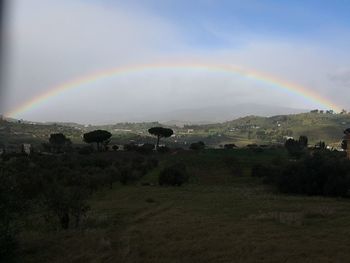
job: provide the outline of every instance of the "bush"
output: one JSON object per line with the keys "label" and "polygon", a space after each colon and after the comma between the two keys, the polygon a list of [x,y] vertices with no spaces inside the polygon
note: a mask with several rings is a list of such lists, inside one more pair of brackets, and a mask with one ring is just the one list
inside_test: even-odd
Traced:
{"label": "bush", "polygon": [[163,185],[180,186],[184,183],[187,182],[189,177],[185,166],[181,164],[175,164],[164,168],[160,173],[159,178],[159,185]]}
{"label": "bush", "polygon": [[234,144],[232,143],[230,144],[226,144],[224,145],[224,149],[233,149],[238,147]]}
{"label": "bush", "polygon": [[166,146],[162,146],[158,147],[157,151],[160,153],[166,153],[170,152],[170,148]]}
{"label": "bush", "polygon": [[260,147],[258,147],[250,149],[255,153],[263,153],[264,151],[264,149]]}
{"label": "bush", "polygon": [[47,174],[44,183],[45,184],[44,191],[42,195],[42,204],[47,213],[47,218],[55,218],[57,223],[61,226],[62,229],[69,229],[72,225],[72,219],[74,219],[74,227],[78,227],[83,216],[85,215],[89,208],[87,204],[87,200],[90,194],[88,187],[89,182],[87,177],[85,177],[79,173],[63,167],[62,169],[57,169],[52,173]]}
{"label": "bush", "polygon": [[94,166],[99,168],[104,169],[111,165],[111,162],[105,159],[99,158],[98,159],[94,159],[93,164]]}
{"label": "bush", "polygon": [[257,164],[253,166],[251,172],[251,176],[254,177],[260,177],[258,178],[264,177],[268,175],[269,170],[265,165],[259,164]]}
{"label": "bush", "polygon": [[236,176],[242,176],[243,174],[243,168],[242,163],[236,158],[231,156],[229,157],[225,157],[224,160],[225,165],[229,168],[231,173]]}
{"label": "bush", "polygon": [[155,145],[154,144],[147,143],[143,144],[143,145],[136,148],[136,149],[139,153],[146,154],[152,153],[155,147]]}
{"label": "bush", "polygon": [[81,148],[78,150],[78,153],[84,155],[88,155],[92,153],[93,151],[93,147],[89,146],[85,146]]}
{"label": "bush", "polygon": [[132,143],[128,143],[127,145],[126,143],[123,147],[124,151],[136,151],[138,147],[136,144]]}
{"label": "bush", "polygon": [[128,185],[126,184],[132,183],[136,181],[142,177],[142,173],[140,171],[131,169],[130,167],[125,167],[121,169],[120,174],[120,182],[124,185]]}
{"label": "bush", "polygon": [[205,143],[201,141],[194,143],[191,144],[189,148],[192,150],[203,150],[205,147]]}
{"label": "bush", "polygon": [[298,159],[306,155],[306,147],[304,146],[305,142],[303,141],[306,139],[301,139],[301,142],[298,141],[293,139],[288,139],[285,143],[285,147],[287,150],[290,156],[291,156]]}
{"label": "bush", "polygon": [[16,238],[21,226],[20,221],[26,214],[27,203],[37,195],[36,188],[36,181],[30,179],[33,179],[33,171],[30,166],[27,158],[10,159],[7,163],[0,163],[0,262],[9,262],[14,259],[17,246],[17,242]]}
{"label": "bush", "polygon": [[350,161],[343,158],[338,158],[338,154],[334,154],[330,152],[315,152],[313,156],[309,156],[297,162],[290,163],[283,168],[278,177],[276,182],[279,190],[286,193],[292,193],[312,195],[337,196],[346,197],[350,188]]}
{"label": "bush", "polygon": [[148,159],[147,161],[147,165],[149,170],[153,169],[157,167],[159,162],[157,159],[151,158],[153,159]]}
{"label": "bush", "polygon": [[259,164],[255,164],[252,168],[251,172],[251,176],[254,177],[263,178],[263,183],[274,183],[276,182],[276,178],[279,174],[280,169],[278,166],[270,165]]}
{"label": "bush", "polygon": [[16,239],[15,238],[15,234],[7,231],[5,232],[2,230],[0,230],[0,262],[11,262],[14,260],[15,256],[15,252],[18,247],[18,244]]}

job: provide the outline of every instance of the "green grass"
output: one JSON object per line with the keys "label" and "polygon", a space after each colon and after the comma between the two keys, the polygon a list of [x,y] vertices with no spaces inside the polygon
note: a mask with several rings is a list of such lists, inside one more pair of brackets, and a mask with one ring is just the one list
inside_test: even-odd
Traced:
{"label": "green grass", "polygon": [[[350,241],[348,223],[350,219],[349,206],[347,202],[332,199],[278,196],[267,193],[259,187],[207,186],[192,185],[179,188],[142,187],[121,187],[107,193],[98,195],[92,203],[93,211],[86,223],[86,230],[65,233],[61,232],[39,237],[37,241],[36,254],[32,255],[32,262],[114,262],[118,259],[122,262],[346,262],[349,256],[348,245]],[[147,202],[147,198],[152,198],[154,203]]]}
{"label": "green grass", "polygon": [[[163,155],[160,166],[181,160],[186,162],[192,177],[191,183],[180,187],[167,187],[134,185],[126,186],[117,185],[111,190],[102,191],[96,194],[90,203],[91,211],[85,221],[82,229],[66,231],[41,231],[25,232],[22,236],[21,262],[163,262],[296,262],[348,262],[350,255],[350,204],[349,200],[317,197],[293,196],[276,194],[264,186],[256,179],[248,176],[249,168],[253,163],[270,160],[285,153],[280,151],[266,151],[262,154],[249,151],[234,151],[210,150],[200,153],[190,153],[175,155]],[[223,165],[225,158],[235,158],[244,164],[245,173],[240,176],[233,173],[228,167]],[[144,180],[156,180],[159,169],[147,174]]]}

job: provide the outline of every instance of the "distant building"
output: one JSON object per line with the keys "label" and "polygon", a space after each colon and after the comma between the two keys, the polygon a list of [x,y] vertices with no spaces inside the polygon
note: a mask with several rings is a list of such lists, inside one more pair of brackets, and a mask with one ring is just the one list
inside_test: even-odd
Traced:
{"label": "distant building", "polygon": [[130,129],[119,129],[117,128],[113,130],[116,132],[132,132],[132,130]]}

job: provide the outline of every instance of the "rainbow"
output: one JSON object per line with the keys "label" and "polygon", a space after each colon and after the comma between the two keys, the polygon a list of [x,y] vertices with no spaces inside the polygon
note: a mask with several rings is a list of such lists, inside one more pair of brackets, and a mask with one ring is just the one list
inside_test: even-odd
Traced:
{"label": "rainbow", "polygon": [[187,63],[158,63],[127,66],[114,68],[97,72],[80,77],[55,86],[50,89],[46,92],[34,97],[4,114],[8,117],[17,118],[22,114],[29,110],[38,106],[42,103],[57,95],[69,90],[89,84],[97,82],[101,80],[115,76],[153,70],[165,69],[174,70],[200,70],[213,72],[223,72],[238,75],[255,80],[294,94],[302,97],[327,109],[331,109],[335,111],[341,111],[340,107],[331,101],[308,88],[286,81],[264,73],[234,65],[222,64],[216,64],[194,63],[191,62]]}

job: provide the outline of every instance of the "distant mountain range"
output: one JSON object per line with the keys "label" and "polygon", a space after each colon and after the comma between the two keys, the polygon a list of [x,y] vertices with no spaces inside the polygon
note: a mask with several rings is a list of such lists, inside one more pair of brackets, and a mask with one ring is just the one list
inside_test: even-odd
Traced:
{"label": "distant mountain range", "polygon": [[[168,125],[173,125],[182,126],[185,124],[195,124],[199,125],[204,124],[211,124],[224,122],[251,115],[263,117],[269,117],[279,115],[295,114],[309,112],[309,109],[300,109],[277,106],[270,105],[250,104],[235,104],[237,105],[225,106],[216,106],[197,108],[188,108],[162,112],[161,110],[157,112],[125,116],[121,119],[106,121],[102,120],[96,123],[90,123],[93,125],[101,125],[102,123],[105,125],[126,122],[159,122]],[[44,122],[40,122],[44,124],[52,124],[57,123],[66,126],[71,126],[84,125],[80,122],[56,122],[54,119],[49,121]],[[12,122],[17,122],[18,120],[6,117],[5,119]],[[28,123],[34,123],[31,121],[21,120],[21,122]]]}
{"label": "distant mountain range", "polygon": [[269,117],[277,115],[281,115],[296,114],[300,113],[309,112],[309,109],[299,109],[284,107],[264,105],[254,104],[238,104],[240,105],[224,106],[217,106],[200,108],[190,109],[183,109],[166,112],[162,112],[145,116],[144,116],[142,121],[158,121],[165,124],[169,125],[198,124],[205,124],[218,123],[233,120],[242,117],[250,115],[265,117]]}

